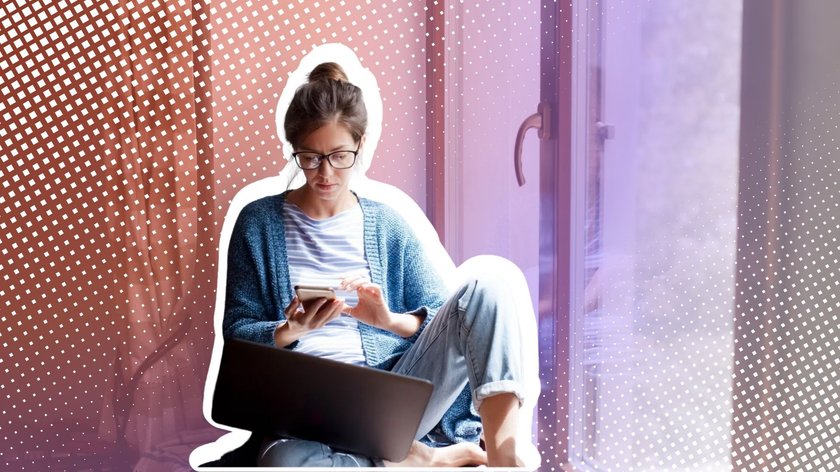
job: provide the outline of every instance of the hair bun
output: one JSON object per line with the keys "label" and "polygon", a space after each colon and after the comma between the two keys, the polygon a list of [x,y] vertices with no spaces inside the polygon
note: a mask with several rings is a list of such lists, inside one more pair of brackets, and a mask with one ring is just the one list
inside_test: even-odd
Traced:
{"label": "hair bun", "polygon": [[325,62],[327,63],[322,63],[315,67],[308,75],[308,80],[310,83],[322,80],[332,80],[344,82],[348,82],[348,79],[342,67],[338,64],[333,62]]}

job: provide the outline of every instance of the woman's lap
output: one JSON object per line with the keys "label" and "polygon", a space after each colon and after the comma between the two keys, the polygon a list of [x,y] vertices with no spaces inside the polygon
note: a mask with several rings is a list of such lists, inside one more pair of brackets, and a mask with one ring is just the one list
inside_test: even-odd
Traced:
{"label": "woman's lap", "polygon": [[278,439],[266,441],[258,457],[258,466],[265,467],[371,467],[382,466],[381,462],[362,455],[338,451],[318,442],[296,439]]}
{"label": "woman's lap", "polygon": [[[460,287],[441,308],[414,344],[400,359],[392,371],[426,379],[434,384],[435,388],[417,433],[416,440],[424,437],[435,427],[469,381],[473,391],[473,400],[477,409],[484,398],[500,393],[514,393],[522,400],[522,370],[519,356],[521,340],[518,322],[514,317],[517,311],[502,282],[492,277],[468,281]],[[293,439],[266,440],[259,457],[259,465],[264,466],[289,467],[369,467],[381,465],[380,461],[365,456],[336,451],[322,443]]]}

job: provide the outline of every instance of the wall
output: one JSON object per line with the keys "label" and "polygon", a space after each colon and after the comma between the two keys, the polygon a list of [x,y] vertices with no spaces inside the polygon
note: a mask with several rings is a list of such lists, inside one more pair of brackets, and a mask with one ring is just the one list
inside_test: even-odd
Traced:
{"label": "wall", "polygon": [[[376,6],[364,1],[314,2],[214,2],[161,0],[82,2],[58,1],[4,2],[0,8],[0,276],[0,435],[3,439],[0,468],[50,470],[113,468],[130,471],[142,450],[148,470],[182,466],[193,445],[211,440],[221,432],[209,428],[200,412],[212,340],[217,236],[230,199],[243,185],[278,172],[283,162],[274,129],[274,107],[286,77],[307,49],[330,40],[349,44],[378,78],[385,106],[383,137],[370,176],[399,186],[423,206],[425,202],[425,2],[389,1]],[[168,338],[176,347],[158,357]]]}
{"label": "wall", "polygon": [[425,177],[425,4],[421,1],[392,1],[373,6],[368,2],[359,0],[320,3],[263,0],[248,3],[227,1],[218,2],[215,6],[212,25],[214,118],[213,123],[217,218],[222,219],[232,196],[245,185],[265,177],[277,175],[285,163],[275,124],[275,108],[287,76],[296,69],[301,58],[314,46],[329,42],[341,42],[354,50],[361,61],[377,78],[381,93],[384,111],[382,136],[368,176],[400,187],[424,208],[426,202]]}

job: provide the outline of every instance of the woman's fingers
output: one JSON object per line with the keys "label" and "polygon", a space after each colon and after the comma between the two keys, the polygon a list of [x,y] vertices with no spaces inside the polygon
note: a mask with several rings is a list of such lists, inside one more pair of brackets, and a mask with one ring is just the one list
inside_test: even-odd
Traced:
{"label": "woman's fingers", "polygon": [[328,303],[329,300],[325,298],[320,298],[313,301],[312,300],[307,308],[305,305],[305,312],[309,315],[318,313],[323,306]]}
{"label": "woman's fingers", "polygon": [[363,284],[362,284],[356,289],[358,294],[359,294],[360,298],[366,295],[378,299],[382,298],[382,291],[379,285],[368,282]]}
{"label": "woman's fingers", "polygon": [[298,321],[303,325],[309,325],[316,315],[328,300],[325,298],[320,298],[305,303],[301,302],[303,306],[303,310],[299,312],[292,312],[291,317]]}
{"label": "woman's fingers", "polygon": [[354,275],[350,275],[344,278],[340,283],[339,288],[346,291],[356,290],[360,286],[364,284],[369,283],[369,279],[366,275],[362,274],[356,274]]}
{"label": "woman's fingers", "polygon": [[316,312],[314,321],[315,327],[320,327],[332,320],[337,318],[340,315],[345,304],[343,299],[332,299],[322,305],[318,311]]}
{"label": "woman's fingers", "polygon": [[300,304],[300,300],[296,295],[291,301],[284,311],[287,317],[290,313],[294,313],[297,309],[297,308]]}
{"label": "woman's fingers", "polygon": [[296,295],[284,311],[287,320],[294,316],[294,314],[298,311],[301,304],[299,299]]}
{"label": "woman's fingers", "polygon": [[[310,301],[302,302],[295,296],[292,301],[285,311],[286,318],[304,331],[310,331],[321,327],[340,316],[342,312],[349,312],[353,309],[345,303],[345,299],[341,298],[330,299],[324,298],[320,298]],[[303,309],[299,309],[302,305]]]}

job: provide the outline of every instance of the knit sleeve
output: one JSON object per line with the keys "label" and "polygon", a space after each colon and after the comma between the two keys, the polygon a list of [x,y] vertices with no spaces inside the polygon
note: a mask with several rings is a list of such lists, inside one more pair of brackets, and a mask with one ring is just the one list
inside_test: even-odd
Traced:
{"label": "knit sleeve", "polygon": [[407,227],[408,233],[405,249],[404,274],[404,288],[405,306],[409,308],[409,313],[414,315],[423,317],[423,322],[415,334],[407,338],[410,342],[414,342],[434,317],[439,309],[446,302],[446,292],[443,280],[429,260],[416,236]]}
{"label": "knit sleeve", "polygon": [[233,229],[228,249],[226,291],[223,324],[223,334],[225,338],[238,338],[265,344],[274,345],[274,332],[280,321],[276,319],[271,319],[271,312],[269,308],[266,260],[267,241],[259,229],[259,220],[247,206],[239,215]]}

